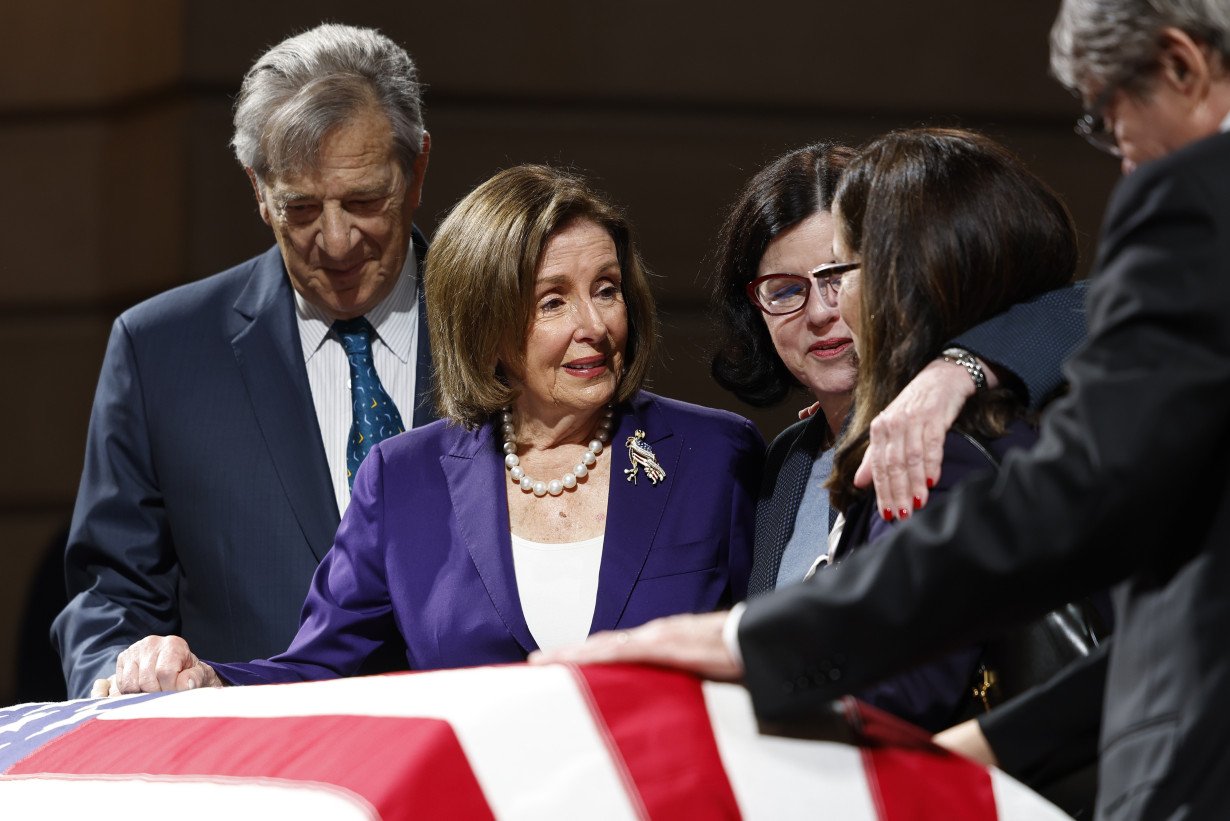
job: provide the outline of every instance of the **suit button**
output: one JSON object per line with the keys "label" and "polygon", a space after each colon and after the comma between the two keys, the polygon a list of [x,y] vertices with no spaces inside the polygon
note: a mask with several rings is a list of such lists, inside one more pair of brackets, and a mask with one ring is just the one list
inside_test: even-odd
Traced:
{"label": "suit button", "polygon": [[805,675],[800,675],[795,682],[796,686],[801,689],[809,687],[811,685],[811,681],[809,677]]}
{"label": "suit button", "polygon": [[830,670],[828,674],[830,680],[835,682],[839,680],[842,674],[840,669],[835,668]]}

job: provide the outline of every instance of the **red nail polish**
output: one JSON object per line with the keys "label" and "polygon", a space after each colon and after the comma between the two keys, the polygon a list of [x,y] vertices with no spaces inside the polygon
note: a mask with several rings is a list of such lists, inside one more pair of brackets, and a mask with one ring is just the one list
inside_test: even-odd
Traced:
{"label": "red nail polish", "polygon": [[909,510],[903,507],[899,509],[898,514],[900,519],[904,520],[904,519],[908,518],[909,514]]}
{"label": "red nail polish", "polygon": [[913,499],[913,506],[914,510],[919,510],[922,506],[922,501],[920,497],[916,496]]}
{"label": "red nail polish", "polygon": [[935,484],[935,480],[927,476],[926,481],[926,485],[928,489],[933,489]]}
{"label": "red nail polish", "polygon": [[882,512],[883,519],[886,521],[893,521],[893,515],[891,509],[885,508]]}

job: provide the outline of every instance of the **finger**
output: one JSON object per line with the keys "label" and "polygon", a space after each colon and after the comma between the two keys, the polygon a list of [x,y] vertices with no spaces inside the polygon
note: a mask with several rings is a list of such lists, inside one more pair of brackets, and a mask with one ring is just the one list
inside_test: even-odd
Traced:
{"label": "finger", "polygon": [[138,662],[136,673],[138,687],[140,692],[160,692],[162,688],[158,680],[157,662],[161,649],[161,642],[145,642],[137,654]]}
{"label": "finger", "polygon": [[908,518],[912,510],[908,483],[907,456],[907,438],[912,424],[908,418],[897,420],[893,416],[894,422],[892,435],[885,448],[886,474],[888,481],[888,497],[881,496],[881,504],[893,513],[894,517],[901,519]]}
{"label": "finger", "polygon": [[95,680],[92,687],[90,697],[93,698],[105,698],[111,695],[111,691],[114,679],[114,676],[108,678]]}
{"label": "finger", "polygon": [[807,419],[812,416],[819,410],[820,406],[818,401],[798,411],[798,419],[803,420]]}
{"label": "finger", "polygon": [[934,425],[929,425],[924,432],[923,449],[924,453],[923,460],[925,477],[923,481],[928,493],[941,478],[945,438],[948,429]]}
{"label": "finger", "polygon": [[877,513],[887,520],[894,518],[891,506],[891,488],[886,463],[886,441],[891,435],[891,427],[882,413],[872,421],[869,430],[870,437],[865,457],[870,460],[873,485],[875,489]]}
{"label": "finger", "polygon": [[183,640],[176,637],[168,637],[160,645],[153,661],[153,672],[159,691],[173,691],[179,689],[176,685],[177,680],[181,672],[191,667],[194,662],[194,658]]}
{"label": "finger", "polygon": [[192,664],[180,673],[177,677],[174,686],[177,691],[190,690],[206,687],[221,686],[221,682],[218,678],[212,667],[201,662],[193,655],[191,655]]}
{"label": "finger", "polygon": [[139,666],[134,648],[138,645],[134,645],[122,652],[117,659],[117,665],[115,677],[117,687],[121,693],[130,693],[141,692],[139,682]]}
{"label": "finger", "polygon": [[925,484],[925,432],[928,425],[925,419],[916,419],[909,424],[905,436],[905,486],[901,502],[908,506],[911,513],[922,508],[926,501],[927,491]]}
{"label": "finger", "polygon": [[153,671],[159,692],[173,691],[176,687],[175,683],[181,672],[188,666],[188,657],[168,641],[164,641],[154,656]]}

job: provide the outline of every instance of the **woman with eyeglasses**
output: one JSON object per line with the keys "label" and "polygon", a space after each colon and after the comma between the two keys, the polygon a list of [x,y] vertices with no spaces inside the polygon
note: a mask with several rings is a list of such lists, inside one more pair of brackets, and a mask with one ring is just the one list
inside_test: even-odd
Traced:
{"label": "woman with eyeglasses", "polygon": [[[758,504],[750,596],[801,580],[828,547],[828,535],[836,516],[825,485],[832,467],[833,445],[850,412],[858,363],[850,331],[840,313],[836,297],[849,265],[834,265],[833,241],[832,199],[842,175],[857,152],[833,143],[816,143],[787,153],[757,173],[740,193],[722,229],[716,272],[718,343],[711,370],[718,383],[752,406],[771,407],[803,392],[814,403],[814,414],[781,432],[769,449]],[[1070,286],[1019,305],[945,342],[931,353],[934,359],[880,416],[877,424],[901,440],[927,444],[925,476],[909,483],[906,476],[875,477],[882,517],[904,518],[928,499],[924,479],[940,481],[944,435],[969,397],[986,386],[1005,385],[1036,407],[1063,383],[1059,365],[1084,334],[1083,290]]]}

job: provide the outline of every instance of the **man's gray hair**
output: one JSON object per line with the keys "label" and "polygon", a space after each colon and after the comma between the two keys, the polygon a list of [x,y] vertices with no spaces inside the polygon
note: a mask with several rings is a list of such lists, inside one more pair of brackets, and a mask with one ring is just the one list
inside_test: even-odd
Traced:
{"label": "man's gray hair", "polygon": [[1087,92],[1091,88],[1130,82],[1156,63],[1159,48],[1158,33],[1163,28],[1174,27],[1212,48],[1221,58],[1223,67],[1230,67],[1230,3],[1225,0],[1064,0],[1051,32],[1051,70],[1064,86],[1077,93]]}
{"label": "man's gray hair", "polygon": [[324,24],[278,43],[259,58],[245,76],[235,107],[233,145],[237,159],[262,182],[286,173],[315,169],[323,139],[360,109],[375,105],[387,115],[392,128],[394,145],[408,180],[422,144],[424,132],[416,67],[407,52],[377,30],[333,24]]}

